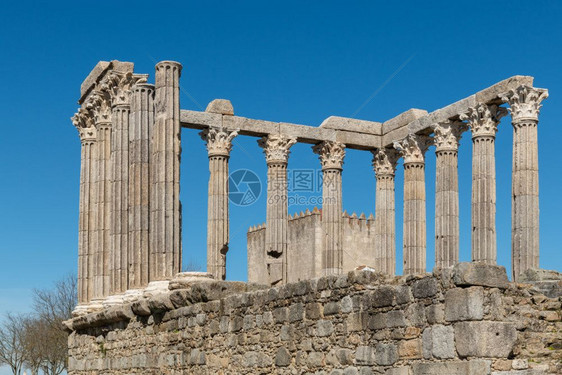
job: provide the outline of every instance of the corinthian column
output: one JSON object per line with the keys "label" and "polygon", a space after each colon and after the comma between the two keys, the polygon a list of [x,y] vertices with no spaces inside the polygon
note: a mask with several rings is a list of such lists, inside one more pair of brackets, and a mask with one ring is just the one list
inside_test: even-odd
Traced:
{"label": "corinthian column", "polygon": [[97,135],[95,146],[96,159],[94,163],[95,178],[93,180],[95,194],[94,199],[94,218],[96,222],[93,232],[95,236],[93,253],[93,279],[94,285],[92,299],[98,301],[108,296],[110,292],[110,271],[111,250],[110,225],[111,203],[111,180],[112,176],[111,155],[111,134],[112,130],[110,96],[104,91],[94,91],[85,103],[87,108],[93,113]]}
{"label": "corinthian column", "polygon": [[266,262],[269,276],[270,284],[273,285],[280,283],[285,283],[287,279],[286,260],[287,247],[288,203],[287,168],[290,147],[297,142],[295,139],[291,139],[278,135],[270,135],[263,138],[258,141],[259,146],[263,148],[268,168],[267,208],[266,209]]}
{"label": "corinthian column", "polygon": [[208,210],[207,233],[207,272],[212,274],[215,279],[226,280],[226,255],[228,251],[229,237],[229,212],[228,183],[229,169],[228,164],[233,138],[239,133],[236,131],[232,131],[222,128],[209,128],[199,133],[205,142],[208,151],[210,175],[208,189]]}
{"label": "corinthian column", "polygon": [[182,65],[176,62],[164,61],[156,64],[155,85],[155,124],[152,137],[151,152],[150,246],[150,281],[168,280],[181,271],[181,205],[179,197],[180,191],[180,177],[181,131],[179,117],[179,81]]}
{"label": "corinthian column", "polygon": [[440,268],[454,266],[459,260],[459,204],[458,181],[458,152],[459,142],[462,132],[466,130],[465,126],[459,122],[438,123],[434,129],[434,143],[436,147],[436,171],[435,226],[435,265]]}
{"label": "corinthian column", "polygon": [[394,148],[398,150],[404,159],[404,217],[403,240],[404,274],[411,274],[424,273],[426,270],[426,217],[425,176],[425,159],[424,155],[431,142],[429,137],[415,134],[411,134],[403,140],[394,144]]}
{"label": "corinthian column", "polygon": [[149,214],[150,180],[150,149],[149,145],[154,124],[154,86],[146,83],[137,83],[132,89],[130,124],[128,136],[129,141],[128,190],[128,245],[127,258],[123,259],[127,262],[129,289],[140,289],[146,287],[149,282]]}
{"label": "corinthian column", "polygon": [[473,147],[472,156],[472,249],[472,260],[489,264],[496,264],[497,252],[495,219],[496,211],[496,184],[495,161],[495,137],[500,119],[507,113],[507,109],[492,105],[480,104],[468,110],[467,114],[461,115],[461,120],[468,120],[468,125],[472,132]]}
{"label": "corinthian column", "polygon": [[322,271],[323,275],[337,274],[341,274],[343,269],[343,238],[342,197],[342,172],[343,160],[345,156],[345,145],[338,142],[329,142],[325,141],[313,147],[313,151],[318,154],[322,167],[323,176],[322,197],[322,226],[324,238],[324,250]]}
{"label": "corinthian column", "polygon": [[136,82],[145,81],[147,77],[114,71],[113,70],[101,84],[103,90],[107,92],[111,100],[112,114],[111,168],[112,173],[111,190],[110,216],[111,258],[109,264],[111,294],[120,294],[128,289],[128,265],[129,199],[129,123],[131,86]]}
{"label": "corinthian column", "polygon": [[81,164],[80,179],[79,224],[78,263],[78,302],[80,306],[86,304],[91,300],[93,286],[89,266],[92,261],[91,252],[92,245],[91,236],[92,224],[91,217],[91,212],[93,208],[91,204],[92,198],[92,181],[93,175],[92,166],[92,162],[95,156],[96,129],[93,120],[92,115],[86,109],[81,109],[73,116],[72,121],[79,133],[81,141]]}
{"label": "corinthian column", "polygon": [[539,89],[526,86],[521,86],[515,90],[511,90],[501,98],[509,104],[514,132],[513,141],[512,202],[512,272],[513,280],[517,280],[521,273],[530,268],[539,268],[539,187],[537,130],[538,118],[542,101],[548,97],[548,91],[544,89]]}
{"label": "corinthian column", "polygon": [[375,229],[375,257],[376,261],[375,266],[383,273],[394,277],[396,264],[395,251],[396,242],[395,233],[395,171],[399,155],[394,149],[381,149],[373,152],[373,166],[376,178]]}

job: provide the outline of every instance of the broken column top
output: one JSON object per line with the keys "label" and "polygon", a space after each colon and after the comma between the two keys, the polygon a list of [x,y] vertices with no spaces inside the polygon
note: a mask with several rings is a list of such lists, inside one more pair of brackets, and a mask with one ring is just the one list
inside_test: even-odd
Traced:
{"label": "broken column top", "polygon": [[206,112],[211,113],[215,113],[225,115],[234,115],[234,112],[233,107],[230,101],[225,99],[215,99],[209,103],[205,111]]}

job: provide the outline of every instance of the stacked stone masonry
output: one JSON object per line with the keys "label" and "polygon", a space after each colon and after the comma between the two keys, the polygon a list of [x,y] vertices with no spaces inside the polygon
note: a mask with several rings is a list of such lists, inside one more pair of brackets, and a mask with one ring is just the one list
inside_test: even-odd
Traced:
{"label": "stacked stone masonry", "polygon": [[69,375],[118,374],[285,374],[488,375],[535,375],[558,374],[562,372],[561,302],[562,284],[559,279],[548,297],[531,284],[509,283],[504,268],[480,263],[461,263],[454,267],[436,270],[431,274],[392,278],[370,271],[356,271],[269,288],[253,284],[220,281],[172,282],[169,291],[153,295],[133,303],[111,308],[65,322],[71,331]]}

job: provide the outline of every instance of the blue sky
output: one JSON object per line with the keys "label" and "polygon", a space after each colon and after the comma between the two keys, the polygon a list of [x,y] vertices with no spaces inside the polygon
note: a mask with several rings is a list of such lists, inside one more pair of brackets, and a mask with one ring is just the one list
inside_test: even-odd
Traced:
{"label": "blue sky", "polygon": [[[3,77],[0,152],[0,312],[29,310],[31,288],[48,286],[65,274],[76,271],[80,141],[69,119],[76,110],[81,82],[98,61],[116,59],[135,62],[136,72],[153,74],[155,62],[169,58],[183,63],[181,108],[201,111],[214,98],[230,98],[238,115],[253,118],[316,125],[332,114],[382,122],[412,107],[433,111],[515,74],[535,76],[535,86],[549,88],[551,97],[544,102],[539,128],[541,203],[541,267],[562,270],[559,214],[562,210],[559,133],[562,102],[561,3],[553,1],[472,2],[401,2],[341,1],[207,2],[199,1],[169,2],[165,5],[99,1],[86,3],[66,2],[5,2],[0,13],[0,72]],[[208,172],[206,150],[196,131],[183,130],[182,195],[184,210],[184,260],[205,266],[206,196]],[[501,122],[497,140],[497,191],[498,263],[510,268],[511,125],[508,118]],[[348,151],[343,177],[344,207],[348,212],[374,212],[375,181],[368,152]],[[228,279],[246,278],[246,229],[265,220],[265,198],[264,194],[252,207],[232,207],[231,246],[228,262]],[[470,260],[470,175],[471,141],[466,133],[460,150],[461,238],[461,259]],[[230,169],[250,168],[263,179],[267,166],[254,138],[238,137],[231,156]],[[433,267],[434,153],[431,148],[427,157],[428,269]],[[320,164],[308,145],[294,146],[289,168],[318,168]],[[402,168],[397,172],[397,250],[401,260]],[[307,207],[295,206],[289,212],[301,211]]]}

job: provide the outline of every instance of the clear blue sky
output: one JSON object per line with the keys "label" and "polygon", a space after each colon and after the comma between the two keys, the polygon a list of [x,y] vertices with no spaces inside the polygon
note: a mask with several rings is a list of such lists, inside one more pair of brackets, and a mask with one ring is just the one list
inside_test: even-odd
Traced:
{"label": "clear blue sky", "polygon": [[[562,106],[562,23],[562,4],[554,1],[458,2],[286,1],[270,2],[170,2],[165,5],[113,2],[52,2],[32,3],[5,2],[0,13],[0,68],[4,88],[1,92],[0,179],[0,312],[27,310],[31,288],[48,286],[63,275],[76,270],[80,141],[69,119],[76,110],[80,84],[98,61],[116,59],[135,62],[136,72],[153,74],[155,62],[168,58],[183,63],[181,108],[201,111],[214,98],[230,98],[238,115],[254,118],[317,125],[332,114],[382,122],[412,107],[433,111],[515,74],[535,76],[535,86],[549,88],[551,97],[544,103],[539,125],[541,202],[541,267],[562,270],[560,231],[561,220],[560,113]],[[184,210],[184,259],[205,266],[206,194],[208,173],[205,146],[195,131],[183,130],[182,195]],[[497,190],[498,262],[510,269],[511,127],[508,118],[501,123],[497,143]],[[348,151],[344,173],[344,208],[351,212],[374,212],[375,184],[369,152]],[[265,220],[265,195],[251,207],[232,207],[231,246],[228,262],[229,279],[246,279],[246,229]],[[470,259],[470,138],[466,134],[460,150],[461,195],[461,260]],[[231,156],[231,170],[250,168],[265,177],[265,161],[254,139],[238,137]],[[428,269],[433,268],[434,149],[428,152],[427,184],[428,240]],[[317,168],[320,164],[308,145],[296,145],[290,159],[290,168]],[[399,259],[401,255],[402,168],[397,173],[397,219]],[[291,213],[307,207],[290,207]],[[376,91],[373,100],[361,106]],[[402,66],[393,79],[383,84]]]}

